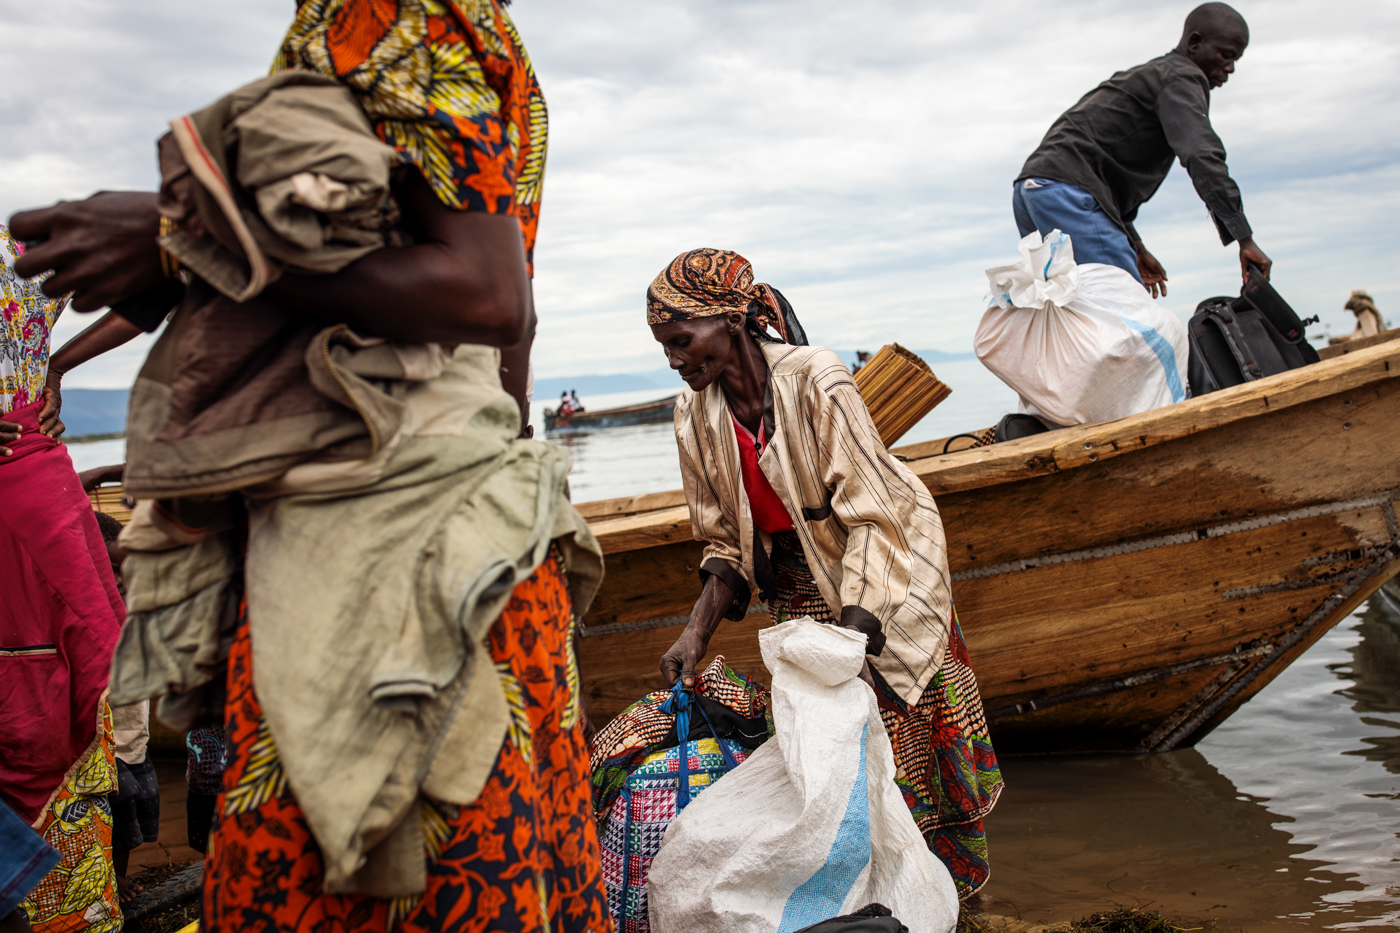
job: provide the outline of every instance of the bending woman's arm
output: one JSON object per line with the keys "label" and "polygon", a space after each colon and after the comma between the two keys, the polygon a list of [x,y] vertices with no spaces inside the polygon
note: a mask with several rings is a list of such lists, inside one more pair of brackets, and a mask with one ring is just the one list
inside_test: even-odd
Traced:
{"label": "bending woman's arm", "polygon": [[660,668],[668,686],[673,686],[679,679],[687,689],[693,689],[696,681],[695,671],[707,652],[709,641],[734,599],[734,592],[717,576],[708,576],[699,599],[695,603],[685,630],[660,661]]}
{"label": "bending woman's arm", "polygon": [[679,461],[694,539],[706,542],[699,571],[702,582],[702,592],[694,606],[687,627],[675,644],[661,659],[661,670],[670,686],[679,679],[688,687],[694,687],[696,668],[705,655],[711,637],[722,618],[743,619],[749,601],[750,589],[740,570],[742,558],[737,531],[720,502],[711,478],[712,470],[707,470],[696,434],[701,429],[694,421],[693,407],[699,404],[695,397],[683,397],[675,408],[675,424]]}

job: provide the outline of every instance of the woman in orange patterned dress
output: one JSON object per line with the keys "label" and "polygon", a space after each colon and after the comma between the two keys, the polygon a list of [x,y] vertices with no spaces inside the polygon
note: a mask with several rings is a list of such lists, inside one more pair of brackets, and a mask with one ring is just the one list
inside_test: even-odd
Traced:
{"label": "woman in orange patterned dress", "polygon": [[[204,930],[609,931],[598,844],[592,817],[577,668],[572,653],[574,610],[566,584],[565,551],[553,546],[515,590],[484,642],[511,710],[511,723],[481,792],[470,804],[447,804],[421,793],[408,818],[421,821],[427,881],[421,892],[399,897],[327,893],[324,853],[289,781],[253,682],[253,639],[245,617],[239,622],[229,658],[225,712],[230,754],[205,867]],[[407,343],[483,344],[502,348],[502,384],[524,405],[532,309],[530,278],[546,150],[546,107],[521,41],[498,0],[303,0],[273,69],[298,68],[337,78],[356,96],[377,134],[411,167],[394,191],[413,245],[377,250],[334,275],[283,275],[263,293],[286,308]],[[54,287],[79,291],[76,310],[91,310],[158,285],[161,274],[155,195],[106,194],[15,217],[17,233],[47,242],[33,250],[24,275],[55,268]],[[71,230],[100,231],[101,250],[77,264]]]}

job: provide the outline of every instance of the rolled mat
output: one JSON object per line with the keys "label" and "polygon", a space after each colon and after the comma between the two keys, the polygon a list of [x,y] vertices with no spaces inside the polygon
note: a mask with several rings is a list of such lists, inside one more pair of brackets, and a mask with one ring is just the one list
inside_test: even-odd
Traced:
{"label": "rolled mat", "polygon": [[951,388],[939,380],[928,365],[920,357],[894,342],[884,347],[854,375],[854,380],[885,446],[890,447],[951,393]]}

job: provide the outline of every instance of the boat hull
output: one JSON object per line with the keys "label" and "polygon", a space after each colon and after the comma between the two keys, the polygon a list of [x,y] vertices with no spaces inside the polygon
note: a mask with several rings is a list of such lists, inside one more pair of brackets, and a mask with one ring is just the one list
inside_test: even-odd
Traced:
{"label": "boat hull", "polygon": [[677,395],[658,401],[619,408],[596,411],[584,411],[563,417],[548,409],[544,412],[545,427],[546,433],[581,432],[617,427],[658,423],[668,423],[672,421]]}
{"label": "boat hull", "polygon": [[[911,466],[935,494],[946,529],[954,597],[998,750],[1008,752],[1163,751],[1197,742],[1400,569],[1400,533],[1392,500],[1400,486],[1400,448],[1393,429],[1400,416],[1400,345],[1397,341],[1143,415],[944,456],[921,457],[917,446]],[[643,514],[609,516],[595,507],[591,521],[608,554],[607,579],[586,620],[579,658],[591,712],[600,723],[660,683],[657,660],[676,638],[698,590],[698,555],[684,507],[660,495]],[[724,622],[710,646],[739,671],[764,674],[755,636],[768,617],[757,612],[741,622]]]}

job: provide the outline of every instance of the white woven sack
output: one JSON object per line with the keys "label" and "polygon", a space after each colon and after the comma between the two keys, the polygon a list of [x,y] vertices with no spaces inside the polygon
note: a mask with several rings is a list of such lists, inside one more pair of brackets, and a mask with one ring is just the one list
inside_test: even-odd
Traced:
{"label": "white woven sack", "polygon": [[976,332],[973,344],[980,361],[1020,395],[1022,410],[1055,425],[1105,422],[1169,404],[1186,398],[1188,350],[1186,330],[1173,314],[1157,306],[1142,285],[1127,272],[1115,266],[1097,263],[1075,264],[1071,237],[1057,230],[1043,240],[1035,231],[1020,241],[1020,260],[1012,265],[986,270],[993,298]]}
{"label": "white woven sack", "polygon": [[944,865],[930,852],[894,782],[895,764],[873,692],[858,676],[864,657],[865,637],[846,629],[802,617],[759,632],[762,657],[772,676],[772,710],[777,734],[734,770],[716,782],[672,822],[650,870],[648,889],[652,929],[669,933],[788,933],[878,901],[914,933],[949,933],[956,925],[958,902],[954,884]]}

